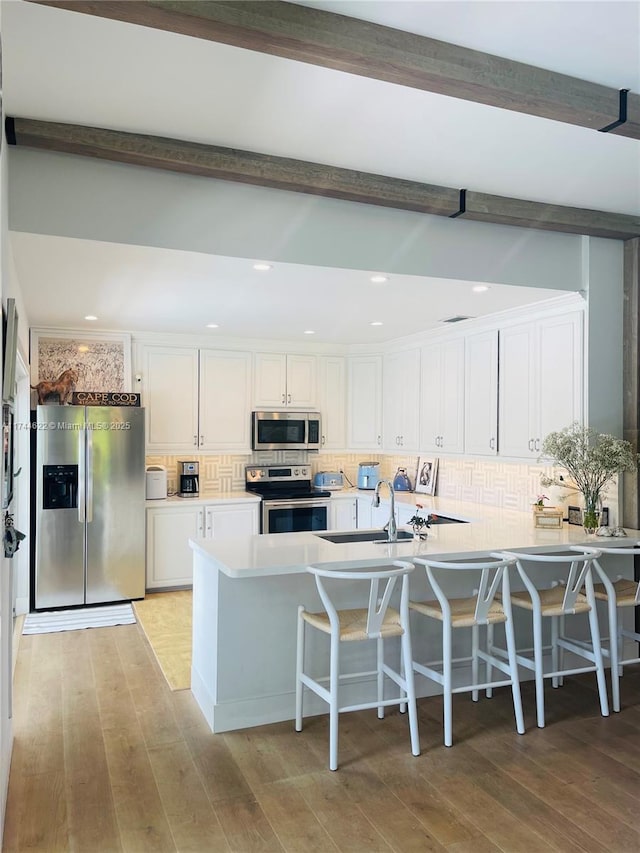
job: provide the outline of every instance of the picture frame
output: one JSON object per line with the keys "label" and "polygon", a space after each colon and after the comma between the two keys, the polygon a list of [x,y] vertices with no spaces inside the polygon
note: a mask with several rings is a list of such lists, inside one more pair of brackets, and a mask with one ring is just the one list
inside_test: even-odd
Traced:
{"label": "picture frame", "polygon": [[436,484],[438,468],[438,457],[424,456],[426,457],[419,457],[418,462],[415,488],[415,492],[430,495],[435,495]]}
{"label": "picture frame", "polygon": [[570,525],[582,525],[582,511],[581,507],[571,506],[567,506],[567,520]]}
{"label": "picture frame", "polygon": [[[36,385],[40,380],[56,378],[65,367],[73,366],[79,374],[79,380],[73,390],[95,392],[131,392],[131,336],[127,334],[93,331],[76,331],[39,328],[31,330],[31,384]],[[34,409],[37,395],[32,393],[32,407]]]}

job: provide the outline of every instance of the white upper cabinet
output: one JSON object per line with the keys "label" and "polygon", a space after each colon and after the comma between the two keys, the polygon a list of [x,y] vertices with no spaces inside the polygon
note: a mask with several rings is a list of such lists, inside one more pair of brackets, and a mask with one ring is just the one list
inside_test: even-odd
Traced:
{"label": "white upper cabinet", "polygon": [[340,356],[319,356],[318,361],[318,403],[321,416],[321,424],[322,428],[321,441],[321,449],[342,450],[347,447],[346,433],[346,367],[345,358]]}
{"label": "white upper cabinet", "polygon": [[251,391],[251,354],[247,352],[200,350],[200,401],[199,446],[200,450],[243,451],[249,449],[251,440],[250,423]]}
{"label": "white upper cabinet", "polygon": [[149,451],[175,452],[192,451],[198,447],[198,350],[190,348],[162,347],[149,346],[144,349],[143,366],[142,402],[146,410],[146,444]]}
{"label": "white upper cabinet", "polygon": [[285,407],[313,409],[317,404],[317,355],[288,355],[277,353],[255,353],[255,371],[254,404],[256,408],[280,408]]}
{"label": "white upper cabinet", "polygon": [[501,455],[536,459],[540,455],[542,442],[549,432],[561,429],[583,419],[582,312],[577,311],[508,327],[500,331],[500,418],[499,451]]}
{"label": "white upper cabinet", "polygon": [[348,409],[348,429],[349,449],[382,450],[382,357],[378,355],[356,356],[348,358],[348,385],[347,389]]}
{"label": "white upper cabinet", "polygon": [[384,449],[391,452],[419,451],[420,383],[420,349],[416,348],[389,354],[384,356],[383,380],[383,443]]}
{"label": "white upper cabinet", "polygon": [[187,348],[146,346],[143,355],[143,403],[146,409],[146,444],[148,452],[169,453],[193,452],[197,450],[238,451],[248,452],[250,448],[250,428],[251,354],[246,352],[203,350]]}
{"label": "white upper cabinet", "polygon": [[422,348],[421,359],[422,364],[420,390],[420,450],[438,452],[461,453],[464,449],[464,338],[456,338],[451,340],[429,345]]}
{"label": "white upper cabinet", "polygon": [[492,330],[482,333],[470,335],[465,338],[465,423],[464,446],[466,453],[476,455],[496,455],[498,439],[498,330]]}

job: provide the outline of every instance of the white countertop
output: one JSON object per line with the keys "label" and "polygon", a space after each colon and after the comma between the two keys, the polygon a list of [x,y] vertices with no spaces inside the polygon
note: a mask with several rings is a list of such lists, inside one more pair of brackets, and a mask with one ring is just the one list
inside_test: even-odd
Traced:
{"label": "white countertop", "polygon": [[396,497],[400,503],[422,503],[426,512],[467,519],[471,523],[436,525],[430,528],[427,540],[419,543],[411,540],[382,545],[369,542],[338,544],[325,540],[311,532],[259,535],[222,540],[189,540],[192,549],[210,560],[215,567],[231,578],[267,577],[304,572],[309,564],[324,564],[336,568],[346,568],[356,564],[383,565],[391,560],[427,555],[442,558],[469,557],[497,550],[529,549],[550,550],[572,544],[588,544],[594,547],[622,547],[640,539],[640,531],[627,530],[627,538],[600,538],[587,536],[581,526],[564,524],[561,529],[542,529],[534,527],[532,513],[509,510],[411,493],[401,493]]}
{"label": "white countertop", "polygon": [[199,506],[217,504],[232,503],[237,501],[258,503],[261,500],[259,496],[249,491],[221,491],[201,492],[197,498],[188,497],[184,498],[177,495],[171,495],[163,499],[147,499],[145,503],[147,508],[160,507],[179,504]]}

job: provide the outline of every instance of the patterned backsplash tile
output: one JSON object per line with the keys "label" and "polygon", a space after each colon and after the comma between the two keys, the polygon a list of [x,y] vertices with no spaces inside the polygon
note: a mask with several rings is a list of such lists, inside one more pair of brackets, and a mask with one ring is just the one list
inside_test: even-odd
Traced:
{"label": "patterned backsplash tile", "polygon": [[[502,462],[495,459],[480,460],[464,457],[440,457],[435,493],[440,497],[486,504],[527,512],[539,494],[547,494],[551,505],[580,505],[579,495],[559,489],[542,488],[539,477],[543,472],[550,473],[550,467],[536,464]],[[245,489],[245,467],[250,464],[293,464],[302,462],[310,464],[313,473],[320,471],[343,471],[348,483],[357,484],[358,463],[369,461],[380,461],[381,477],[392,480],[399,466],[406,468],[411,482],[415,484],[418,462],[418,455],[409,456],[358,454],[320,454],[291,451],[261,452],[250,455],[194,456],[188,458],[200,463],[200,491],[229,491]],[[155,455],[146,457],[146,465],[162,465],[167,467],[169,492],[177,489],[177,460],[186,460],[187,456],[165,456]],[[609,487],[606,503],[610,510],[610,524],[618,523],[617,481]]]}

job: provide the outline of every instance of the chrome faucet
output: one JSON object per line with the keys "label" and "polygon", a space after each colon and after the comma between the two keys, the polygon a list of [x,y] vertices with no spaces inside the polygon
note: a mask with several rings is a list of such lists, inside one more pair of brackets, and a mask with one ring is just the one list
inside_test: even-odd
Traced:
{"label": "chrome faucet", "polygon": [[380,486],[384,483],[388,486],[390,494],[390,514],[389,519],[383,530],[387,532],[389,542],[397,542],[397,527],[395,517],[395,493],[391,480],[384,480],[379,480],[375,488],[375,492],[372,501],[372,506],[377,508],[380,504],[380,495],[379,497]]}

